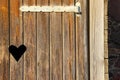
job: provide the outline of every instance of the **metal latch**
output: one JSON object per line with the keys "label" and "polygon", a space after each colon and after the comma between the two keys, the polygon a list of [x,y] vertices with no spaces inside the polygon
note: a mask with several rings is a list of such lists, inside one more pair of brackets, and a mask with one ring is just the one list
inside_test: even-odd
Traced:
{"label": "metal latch", "polygon": [[80,4],[78,1],[75,6],[21,6],[20,9],[22,12],[71,12],[80,13]]}

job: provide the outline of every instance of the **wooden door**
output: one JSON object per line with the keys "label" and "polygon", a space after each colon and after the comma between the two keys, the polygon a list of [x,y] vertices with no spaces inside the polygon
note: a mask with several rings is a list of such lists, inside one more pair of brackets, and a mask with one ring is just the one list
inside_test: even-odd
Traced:
{"label": "wooden door", "polygon": [[[0,0],[0,37],[1,35],[0,42],[0,80],[88,80],[89,78],[88,59],[88,35],[87,37],[88,30],[87,25],[88,20],[87,11],[87,0],[34,0]],[[55,6],[53,5],[66,6],[75,5],[76,1],[81,3],[81,9],[82,13],[81,14],[77,14],[73,12],[69,13],[57,13],[53,12],[49,13],[39,12],[35,13],[31,12],[22,12],[19,10],[20,6],[26,5],[29,6],[35,5],[42,6],[46,5],[49,6]],[[21,46],[19,45],[24,44],[27,48],[26,52],[24,54],[20,59],[18,62],[14,59],[12,55],[9,53],[8,48],[10,45]]]}

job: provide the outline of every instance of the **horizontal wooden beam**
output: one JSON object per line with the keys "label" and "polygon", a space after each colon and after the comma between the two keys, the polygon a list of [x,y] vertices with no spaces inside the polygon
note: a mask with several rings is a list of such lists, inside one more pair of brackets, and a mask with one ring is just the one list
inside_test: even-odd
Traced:
{"label": "horizontal wooden beam", "polygon": [[78,1],[75,6],[21,6],[20,9],[22,12],[71,12],[80,13],[80,4]]}

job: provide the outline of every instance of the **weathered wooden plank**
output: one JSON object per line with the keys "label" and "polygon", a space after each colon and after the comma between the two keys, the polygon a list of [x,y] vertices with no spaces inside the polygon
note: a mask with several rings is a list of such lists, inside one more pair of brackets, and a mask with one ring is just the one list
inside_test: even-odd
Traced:
{"label": "weathered wooden plank", "polygon": [[8,19],[9,21],[8,10],[8,0],[0,0],[0,80],[9,80],[9,54],[8,50],[9,42],[9,24]]}
{"label": "weathered wooden plank", "polygon": [[[37,46],[36,41],[37,43],[36,39],[37,41],[36,37],[37,39],[36,33],[37,35],[36,30],[36,16],[35,14],[37,13],[31,13],[27,12],[29,13],[24,13],[24,21],[23,19],[24,23],[24,44],[26,45],[27,49],[27,50],[24,57],[24,79],[27,80],[36,80],[37,78],[36,74],[37,76],[37,50],[36,52],[37,47],[35,46]],[[36,1],[37,0],[24,0],[23,3],[25,5],[26,5],[30,6],[35,5]]]}
{"label": "weathered wooden plank", "polygon": [[105,49],[104,54],[105,58],[108,58],[108,0],[104,0],[104,49],[105,47],[104,51]]}
{"label": "weathered wooden plank", "polygon": [[[21,2],[22,4],[22,0],[10,0],[10,45],[14,45],[18,47],[23,43],[22,39],[23,41],[22,32],[22,26],[21,19],[22,21],[22,16],[19,16],[23,13],[20,13],[19,8],[21,4],[22,6]],[[12,55],[10,57],[10,80],[22,80],[23,76],[23,57],[18,61],[20,62],[16,62],[16,61]]]}
{"label": "weathered wooden plank", "polygon": [[[49,80],[49,66],[50,68],[49,61],[50,63],[49,59],[50,55],[49,57],[49,52],[50,46],[49,48],[50,40],[49,42],[50,38],[49,40],[50,34],[49,29],[50,31],[49,20],[49,13],[37,13],[37,80]],[[42,6],[48,5],[48,0],[37,0],[37,5]]]}
{"label": "weathered wooden plank", "polygon": [[109,74],[105,74],[105,80],[109,80]]}
{"label": "weathered wooden plank", "polygon": [[104,30],[104,58],[108,58],[108,30]]}
{"label": "weathered wooden plank", "polygon": [[83,35],[84,37],[83,32],[84,31],[83,28],[84,28],[81,24],[81,18],[80,20],[81,16],[79,15],[77,15],[76,18],[76,80],[84,80],[85,76],[85,72],[84,61],[84,44]]}
{"label": "weathered wooden plank", "polygon": [[[76,70],[75,65],[75,24],[74,13],[63,13],[63,80],[75,80],[75,68]],[[63,0],[63,6],[67,6],[74,5],[74,0]]]}
{"label": "weathered wooden plank", "polygon": [[88,4],[87,0],[77,0],[76,3],[77,1],[80,2],[82,14],[76,14],[76,80],[87,80],[89,79],[88,64],[88,34],[87,36],[88,32],[88,21],[87,23],[88,18],[87,13],[88,11],[87,6],[87,2]]}
{"label": "weathered wooden plank", "polygon": [[[50,13],[50,80],[62,80],[63,74],[61,73],[63,72],[62,69],[63,64],[62,66],[63,60],[61,59],[63,59],[62,55],[63,57],[63,36],[62,32],[63,34],[62,25],[61,13],[56,13],[52,12],[54,13]],[[50,4],[51,6],[56,5],[61,5],[61,0],[50,0]]]}
{"label": "weathered wooden plank", "polygon": [[104,60],[105,70],[105,74],[108,74],[108,59],[106,59]]}
{"label": "weathered wooden plank", "polygon": [[104,29],[108,29],[108,0],[104,0],[104,26],[105,24]]}
{"label": "weathered wooden plank", "polygon": [[[108,71],[108,58],[107,60],[108,56],[108,0],[104,0],[104,52],[105,64],[104,63],[105,67],[105,80],[109,80],[109,76],[107,75],[109,74]],[[106,73],[107,73],[107,74],[106,75]]]}
{"label": "weathered wooden plank", "polygon": [[90,45],[90,80],[104,80],[104,0],[98,0],[100,1],[96,0],[90,0],[89,3],[90,1],[89,5],[90,15],[89,13],[90,18],[89,16],[90,20],[89,18],[90,22],[89,21],[90,25],[90,34],[89,32],[90,36],[89,34],[90,38],[90,43],[89,41]]}

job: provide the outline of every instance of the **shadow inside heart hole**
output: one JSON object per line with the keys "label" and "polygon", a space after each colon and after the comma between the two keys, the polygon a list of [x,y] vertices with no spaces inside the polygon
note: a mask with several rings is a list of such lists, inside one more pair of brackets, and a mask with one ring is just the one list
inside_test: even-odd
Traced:
{"label": "shadow inside heart hole", "polygon": [[21,44],[23,45],[20,45],[17,49],[17,47],[13,45],[9,46],[9,51],[15,59],[16,61],[20,61],[19,60],[26,50],[27,49],[25,45]]}

